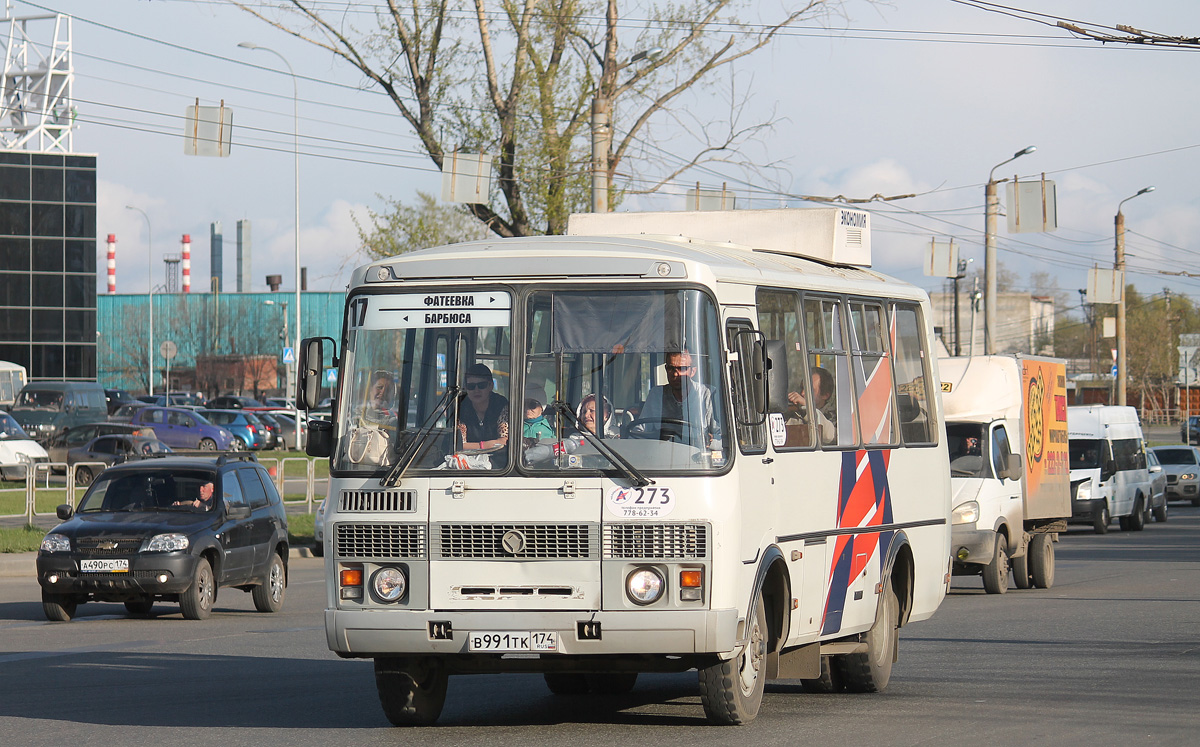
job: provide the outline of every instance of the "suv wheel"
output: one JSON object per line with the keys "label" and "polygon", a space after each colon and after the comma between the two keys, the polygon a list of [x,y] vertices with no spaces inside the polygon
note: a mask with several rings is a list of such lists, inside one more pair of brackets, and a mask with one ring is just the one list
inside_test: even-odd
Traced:
{"label": "suv wheel", "polygon": [[259,612],[272,613],[279,611],[282,606],[286,590],[286,570],[278,553],[273,553],[266,577],[261,584],[253,588],[252,595],[255,607]]}
{"label": "suv wheel", "polygon": [[180,595],[180,607],[185,619],[196,620],[206,619],[210,616],[216,595],[216,587],[211,565],[206,558],[200,558],[197,563],[192,584],[187,590]]}

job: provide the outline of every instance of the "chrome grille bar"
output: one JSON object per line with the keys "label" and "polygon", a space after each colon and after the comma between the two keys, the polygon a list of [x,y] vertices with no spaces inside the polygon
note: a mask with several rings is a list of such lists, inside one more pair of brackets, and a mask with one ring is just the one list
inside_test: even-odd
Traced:
{"label": "chrome grille bar", "polygon": [[420,559],[425,558],[425,526],[421,524],[369,524],[339,523],[335,525],[334,553],[340,557],[365,558],[397,558]]}
{"label": "chrome grille bar", "polygon": [[703,524],[615,523],[604,525],[603,540],[603,557],[617,559],[702,559],[708,556],[708,526]]}

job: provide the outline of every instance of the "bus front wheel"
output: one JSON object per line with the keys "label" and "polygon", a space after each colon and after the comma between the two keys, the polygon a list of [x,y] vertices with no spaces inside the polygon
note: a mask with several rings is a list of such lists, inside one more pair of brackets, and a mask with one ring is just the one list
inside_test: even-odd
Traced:
{"label": "bus front wheel", "polygon": [[736,657],[699,669],[699,680],[702,704],[707,718],[713,723],[723,725],[736,725],[748,723],[757,716],[764,693],[766,675],[764,666],[767,654],[768,632],[764,601],[760,591],[755,602],[755,612],[751,628],[748,632],[746,645]]}

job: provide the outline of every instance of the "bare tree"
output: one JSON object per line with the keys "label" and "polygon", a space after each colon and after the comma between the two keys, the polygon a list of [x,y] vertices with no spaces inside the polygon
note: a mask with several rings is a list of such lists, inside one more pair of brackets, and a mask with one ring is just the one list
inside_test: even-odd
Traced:
{"label": "bare tree", "polygon": [[388,97],[419,138],[430,159],[440,168],[453,151],[484,152],[495,155],[498,175],[494,189],[499,203],[468,205],[472,215],[501,237],[564,232],[568,214],[586,206],[591,156],[587,137],[593,112],[623,102],[632,110],[620,120],[625,129],[609,139],[609,149],[598,161],[610,186],[619,174],[625,185],[642,184],[647,191],[703,162],[736,159],[739,145],[764,125],[738,125],[735,111],[723,129],[711,131],[712,117],[705,117],[689,132],[702,138],[696,152],[682,164],[647,180],[621,164],[644,140],[651,120],[681,116],[680,97],[724,73],[732,81],[732,64],[771,43],[780,31],[799,22],[828,15],[841,7],[841,0],[805,0],[773,16],[752,0],[684,0],[678,3],[644,0],[624,19],[619,18],[616,0],[474,0],[470,3],[427,0],[403,4],[386,0],[370,28],[357,28],[349,13],[330,10],[328,3],[292,0],[271,3],[234,2],[238,7],[285,32],[328,51],[350,64]]}

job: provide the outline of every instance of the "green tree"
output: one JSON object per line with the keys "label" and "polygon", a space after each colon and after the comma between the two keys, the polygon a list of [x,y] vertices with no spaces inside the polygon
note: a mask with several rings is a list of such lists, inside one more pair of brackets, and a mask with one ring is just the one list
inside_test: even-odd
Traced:
{"label": "green tree", "polygon": [[469,204],[470,214],[501,237],[563,233],[569,213],[587,205],[591,151],[589,132],[593,108],[625,107],[605,158],[609,185],[619,176],[625,185],[646,184],[645,191],[703,162],[737,160],[739,146],[765,126],[761,122],[743,128],[737,123],[738,102],[729,102],[728,121],[715,130],[719,117],[687,129],[700,140],[693,158],[645,182],[638,170],[648,164],[625,158],[644,143],[651,121],[684,116],[681,97],[700,86],[733,81],[732,64],[771,43],[781,29],[837,11],[842,0],[802,0],[786,10],[772,11],[750,0],[688,0],[638,3],[627,19],[619,18],[616,0],[473,0],[471,4],[446,0],[387,1],[377,11],[372,28],[356,28],[343,6],[305,0],[234,4],[284,32],[329,51],[358,70],[372,85],[385,93],[419,138],[428,156],[440,169],[453,151],[491,153],[497,163],[491,204]]}
{"label": "green tree", "polygon": [[356,218],[355,223],[364,250],[371,259],[379,259],[422,248],[485,238],[491,233],[462,206],[442,204],[430,194],[418,190],[418,204],[414,206],[380,196],[389,207],[382,214],[369,210],[369,222],[365,225]]}

